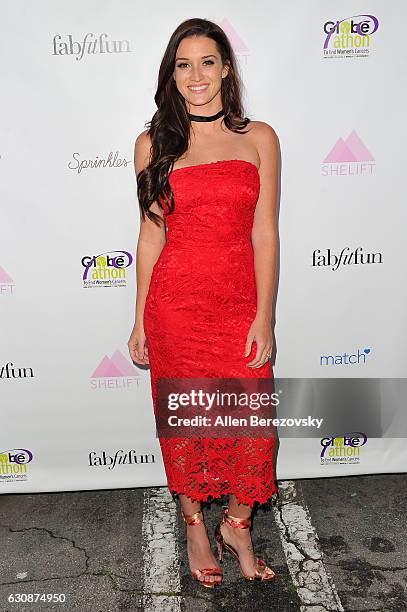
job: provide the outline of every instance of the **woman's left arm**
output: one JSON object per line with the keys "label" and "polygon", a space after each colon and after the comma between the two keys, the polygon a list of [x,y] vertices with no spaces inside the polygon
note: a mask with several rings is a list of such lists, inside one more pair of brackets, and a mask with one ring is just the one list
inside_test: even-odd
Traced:
{"label": "woman's left arm", "polygon": [[253,249],[257,296],[257,306],[256,317],[251,326],[246,347],[255,339],[257,347],[255,358],[246,365],[250,367],[261,367],[267,359],[267,353],[271,352],[272,344],[272,332],[271,328],[273,292],[276,274],[277,239],[277,206],[279,171],[279,153],[278,140],[274,129],[266,123],[258,122],[256,133],[256,143],[260,159],[260,190],[254,216],[251,238]]}

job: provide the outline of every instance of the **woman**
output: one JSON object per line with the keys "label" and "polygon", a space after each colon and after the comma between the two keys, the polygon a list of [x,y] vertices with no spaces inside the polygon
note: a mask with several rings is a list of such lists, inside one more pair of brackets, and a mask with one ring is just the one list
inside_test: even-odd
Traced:
{"label": "woman", "polygon": [[[137,255],[136,321],[128,343],[130,355],[137,364],[150,364],[153,405],[156,412],[156,382],[158,378],[268,378],[272,376],[269,359],[272,347],[271,323],[277,235],[275,221],[278,167],[278,146],[274,129],[264,122],[253,122],[244,117],[241,101],[241,87],[233,51],[223,30],[206,19],[190,19],[180,24],[171,37],[161,63],[155,100],[158,108],[147,129],[136,138],[134,159],[141,216]],[[270,580],[276,575],[253,551],[249,527],[253,505],[265,503],[276,495],[272,457],[274,437],[252,439],[208,438],[159,438],[170,492],[180,500],[182,516],[186,524],[188,557],[192,576],[204,586],[211,588],[222,581],[222,571],[211,549],[201,511],[201,502],[229,494],[229,507],[225,506],[215,534],[220,561],[223,548],[232,553],[238,561],[242,575],[247,579]]]}

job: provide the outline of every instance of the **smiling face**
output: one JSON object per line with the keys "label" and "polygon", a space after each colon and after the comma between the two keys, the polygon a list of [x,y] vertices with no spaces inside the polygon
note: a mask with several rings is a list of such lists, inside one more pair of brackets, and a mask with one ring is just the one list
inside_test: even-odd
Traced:
{"label": "smiling face", "polygon": [[174,76],[178,90],[184,98],[186,106],[188,112],[208,116],[216,113],[222,108],[221,89],[222,79],[228,74],[228,65],[222,66],[222,58],[213,39],[203,36],[193,36],[182,39],[178,47],[175,59]]}

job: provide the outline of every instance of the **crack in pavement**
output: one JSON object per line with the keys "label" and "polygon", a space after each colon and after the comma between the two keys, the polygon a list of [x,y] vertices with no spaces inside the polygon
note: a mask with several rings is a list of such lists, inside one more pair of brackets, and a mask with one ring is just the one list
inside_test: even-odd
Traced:
{"label": "crack in pavement", "polygon": [[[78,574],[66,576],[67,578],[72,577],[79,577],[85,574],[89,573],[89,565],[90,557],[87,552],[86,549],[76,544],[75,540],[62,536],[54,534],[51,530],[44,527],[30,527],[19,529],[14,529],[8,525],[1,524],[1,526],[6,528],[12,533],[21,533],[31,531],[38,531],[47,533],[50,537],[56,539],[65,541],[70,543],[72,547],[84,553],[85,557],[85,564],[86,570]],[[50,578],[48,579],[38,579],[27,581],[23,579],[16,582],[4,583],[0,583],[1,584],[17,584],[23,582],[34,582],[39,581],[50,580],[54,578]]]}
{"label": "crack in pavement", "polygon": [[297,588],[297,593],[302,602],[301,610],[326,612],[331,611],[343,612],[343,608],[331,577],[326,570],[323,563],[323,553],[319,546],[318,536],[311,523],[309,511],[299,490],[295,485],[294,481],[282,481],[279,487],[282,494],[274,507],[275,516],[287,561],[287,565],[294,583]]}
{"label": "crack in pavement", "polygon": [[72,547],[85,555],[85,570],[76,574],[60,575],[47,578],[25,579],[20,579],[16,581],[0,582],[0,586],[8,586],[18,584],[22,584],[41,583],[56,580],[79,578],[84,576],[107,577],[111,580],[112,585],[115,590],[125,593],[132,594],[139,596],[146,596],[159,597],[163,596],[174,597],[179,597],[182,592],[166,591],[152,591],[148,592],[142,590],[121,588],[115,580],[131,580],[132,576],[123,576],[109,570],[91,571],[88,566],[91,558],[87,551],[84,547],[78,545],[75,540],[65,536],[57,535],[49,529],[35,526],[19,529],[15,529],[7,525],[2,524],[1,526],[7,529],[12,533],[19,533],[31,531],[37,531],[44,532],[52,538],[65,541],[72,545]]}
{"label": "crack in pavement", "polygon": [[[338,567],[347,571],[355,571],[355,563],[358,563],[360,569],[376,570],[387,571],[402,571],[407,570],[407,566],[405,567],[401,567],[397,566],[393,567],[383,567],[376,565],[374,565],[360,559],[356,559],[352,560],[345,560],[339,563],[327,562],[327,565]],[[346,566],[349,565],[349,567]]]}
{"label": "crack in pavement", "polygon": [[143,597],[144,612],[154,612],[158,610],[169,612],[180,612],[183,598],[179,572],[180,563],[179,558],[179,544],[177,538],[177,510],[175,502],[172,498],[167,487],[155,487],[144,490],[144,500],[142,530],[143,569],[143,586],[145,593],[157,593],[156,589],[166,592],[179,593],[174,597],[151,597],[147,595]]}

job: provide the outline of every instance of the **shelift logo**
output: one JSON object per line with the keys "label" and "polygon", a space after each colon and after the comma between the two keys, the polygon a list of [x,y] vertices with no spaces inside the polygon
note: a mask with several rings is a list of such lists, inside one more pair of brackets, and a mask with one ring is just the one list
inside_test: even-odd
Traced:
{"label": "shelift logo", "polygon": [[139,386],[140,374],[133,365],[128,361],[120,350],[116,350],[110,358],[106,354],[100,362],[92,375],[91,386],[92,390],[105,389],[120,389],[129,388],[133,385]]}
{"label": "shelift logo", "polygon": [[322,176],[333,177],[373,175],[375,167],[375,159],[354,128],[345,140],[340,136],[323,161],[321,170]]}
{"label": "shelift logo", "polygon": [[96,37],[93,33],[87,33],[84,37],[82,41],[75,41],[71,34],[64,35],[64,38],[58,34],[53,37],[53,55],[60,56],[65,56],[69,55],[74,56],[76,60],[80,60],[86,55],[91,55],[109,53],[118,53],[131,52],[130,48],[130,44],[128,40],[106,40],[108,36],[105,32]]}
{"label": "shelift logo", "polygon": [[142,465],[155,463],[155,455],[151,453],[147,454],[137,454],[134,449],[130,450],[126,453],[121,449],[115,452],[114,456],[107,454],[104,450],[101,454],[95,451],[91,451],[88,456],[89,460],[89,467],[108,467],[109,470],[114,469],[118,465]]}
{"label": "shelift logo", "polygon": [[372,349],[367,347],[361,350],[357,348],[357,353],[354,352],[349,354],[345,352],[341,354],[333,355],[320,355],[320,366],[330,366],[353,365],[358,365],[361,363],[365,364],[367,356],[372,352]]}
{"label": "shelift logo", "polygon": [[383,263],[382,258],[382,253],[378,252],[374,253],[362,253],[363,247],[358,247],[352,251],[349,247],[344,247],[338,255],[333,253],[330,248],[327,249],[323,252],[319,249],[314,250],[312,256],[312,267],[331,267],[332,270],[337,270],[340,266],[364,264],[379,264]]}
{"label": "shelift logo", "polygon": [[225,17],[218,25],[223,29],[227,36],[236,55],[241,59],[246,58],[250,55],[250,51],[243,39],[232,25],[229,20]]}
{"label": "shelift logo", "polygon": [[15,287],[13,279],[10,276],[2,266],[0,266],[0,296],[3,295],[9,295],[13,294],[14,287]]}
{"label": "shelift logo", "polygon": [[33,369],[30,367],[23,367],[15,368],[13,362],[8,362],[0,368],[0,378],[4,379],[28,378],[34,378]]}

